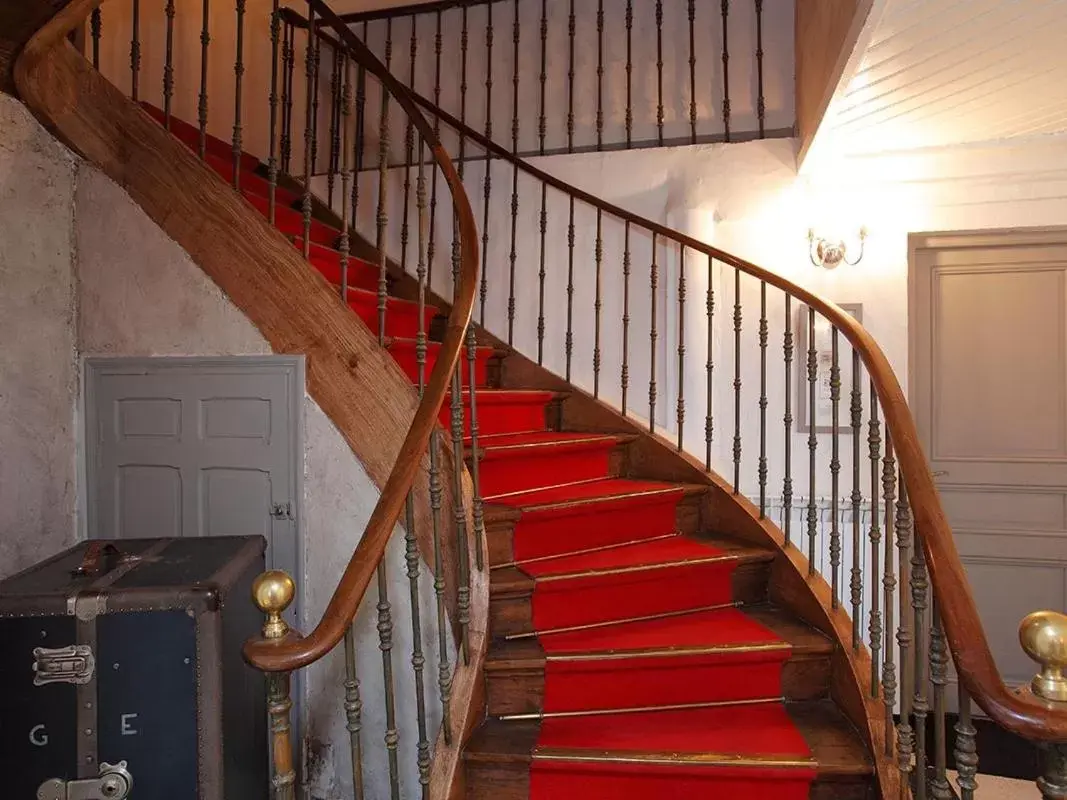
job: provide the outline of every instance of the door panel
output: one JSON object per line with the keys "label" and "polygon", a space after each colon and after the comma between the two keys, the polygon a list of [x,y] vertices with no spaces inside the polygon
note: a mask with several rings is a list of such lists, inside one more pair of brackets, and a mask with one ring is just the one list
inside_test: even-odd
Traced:
{"label": "door panel", "polygon": [[1017,626],[1025,614],[1041,608],[1065,609],[1067,580],[1067,235],[1047,232],[918,237],[913,243],[910,294],[910,401],[995,659],[1009,684],[1027,682],[1035,670],[1018,645]]}

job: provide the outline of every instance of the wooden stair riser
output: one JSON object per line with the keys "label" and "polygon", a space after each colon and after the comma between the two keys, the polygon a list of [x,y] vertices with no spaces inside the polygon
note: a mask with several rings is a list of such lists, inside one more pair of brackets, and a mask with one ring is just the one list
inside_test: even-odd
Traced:
{"label": "wooden stair riser", "polygon": [[[592,446],[575,447],[567,445],[538,447],[504,452],[493,452],[491,439],[479,441],[485,455],[480,461],[481,488],[491,503],[495,495],[525,491],[543,486],[551,479],[561,483],[574,483],[619,476],[626,474],[628,445],[603,441]],[[468,453],[468,465],[473,461]]]}

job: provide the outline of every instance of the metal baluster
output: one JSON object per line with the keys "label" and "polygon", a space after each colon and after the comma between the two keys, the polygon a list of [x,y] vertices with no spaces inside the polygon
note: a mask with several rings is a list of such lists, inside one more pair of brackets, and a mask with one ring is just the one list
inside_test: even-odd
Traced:
{"label": "metal baluster", "polygon": [[765,107],[764,84],[763,20],[763,8],[764,0],[755,0],[756,24],[756,36],[757,42],[756,55],[757,77],[757,109],[759,137],[765,139]]}
{"label": "metal baluster", "polygon": [[575,43],[576,27],[575,0],[569,0],[568,34],[569,40],[568,73],[567,72],[568,86],[567,138],[568,143],[567,147],[568,153],[572,153],[574,148],[575,115],[574,110],[575,58]]}
{"label": "metal baluster", "polygon": [[730,97],[729,68],[728,33],[729,6],[730,0],[721,0],[722,26],[722,40],[723,86],[724,90],[723,103],[724,138],[726,142],[731,142],[731,133],[730,116],[731,112]]}
{"label": "metal baluster", "polygon": [[696,67],[695,22],[696,13],[695,0],[689,0],[688,5],[689,35],[689,48],[690,52],[689,59],[690,81],[690,113],[691,143],[695,144],[697,140],[697,112],[696,89]]}
{"label": "metal baluster", "polygon": [[[433,267],[435,262],[436,246],[436,226],[438,197],[438,170],[433,168],[431,178],[430,201],[429,234],[427,246],[427,287],[433,287]],[[435,107],[440,107],[441,93],[441,70],[443,46],[442,21],[442,12],[439,8],[436,13],[436,23],[434,44],[435,62],[434,101]],[[435,136],[440,142],[441,121],[439,116],[434,116],[434,130]]]}
{"label": "metal baluster", "polygon": [[236,0],[236,52],[234,68],[235,84],[234,119],[232,142],[233,183],[234,188],[240,190],[240,185],[242,142],[242,126],[241,122],[243,77],[244,73],[244,21],[246,5],[246,0]]}
{"label": "metal baluster", "polygon": [[625,118],[626,138],[626,145],[629,150],[632,144],[633,111],[632,104],[632,74],[633,70],[632,55],[633,4],[633,0],[627,0],[625,17],[626,35],[626,108]]}
{"label": "metal baluster", "polygon": [[878,398],[873,380],[870,385],[871,411],[868,436],[871,496],[871,521],[868,535],[871,549],[871,609],[869,621],[869,642],[871,650],[871,698],[877,698],[879,694],[881,667],[880,657],[883,631],[881,606],[878,588],[881,581],[880,571],[881,545],[882,536],[880,514],[879,472],[881,439]]}
{"label": "metal baluster", "polygon": [[539,154],[544,156],[547,130],[546,101],[548,20],[547,15],[547,0],[541,0],[540,43],[541,68],[539,76],[540,90],[539,119],[538,124],[539,146]]}
{"label": "metal baluster", "polygon": [[[492,152],[486,149],[485,164],[482,239],[482,265],[480,289],[480,320],[484,326],[486,319],[486,305],[488,285],[489,215],[491,193]],[[493,26],[492,16],[493,4],[489,2],[486,6],[487,14],[486,37],[486,96],[485,139],[492,141],[492,94],[493,82],[492,78]]]}
{"label": "metal baluster", "polygon": [[279,94],[278,89],[279,74],[278,69],[279,50],[281,34],[281,22],[279,0],[272,0],[272,10],[270,31],[271,41],[271,84],[269,98],[269,135],[268,158],[268,195],[269,209],[268,216],[269,222],[273,225],[276,219],[276,193],[278,178],[277,138]]}
{"label": "metal baluster", "polygon": [[791,474],[792,462],[792,425],[794,420],[792,413],[792,366],[794,354],[794,341],[792,313],[792,295],[785,293],[785,304],[783,346],[784,368],[784,400],[785,408],[783,417],[784,435],[783,519],[784,540],[786,545],[791,544],[791,517],[793,494],[793,483]]}
{"label": "metal baluster", "polygon": [[678,393],[676,414],[677,418],[677,448],[679,452],[683,451],[685,406],[684,398],[685,352],[685,302],[686,298],[685,245],[681,244],[679,248],[678,307]]}
{"label": "metal baluster", "polygon": [[279,147],[281,163],[280,170],[286,173],[290,172],[291,160],[291,131],[292,109],[292,81],[294,57],[293,43],[294,29],[290,23],[284,21],[282,31],[281,102],[281,131]]}
{"label": "metal baluster", "polygon": [[596,114],[597,148],[598,153],[603,149],[603,132],[604,124],[603,101],[603,79],[604,75],[603,56],[604,23],[605,21],[603,0],[598,0],[597,21],[597,110]]}
{"label": "metal baluster", "polygon": [[174,83],[173,53],[174,21],[176,13],[174,0],[167,0],[165,7],[166,28],[165,41],[165,60],[163,77],[164,126],[169,131],[171,126],[172,102]]}
{"label": "metal baluster", "polygon": [[741,426],[741,390],[742,386],[741,371],[741,342],[742,320],[741,289],[741,277],[740,268],[734,267],[734,308],[733,317],[734,339],[734,424],[733,453],[733,492],[736,496],[740,490],[740,465],[742,449]]}
{"label": "metal baluster", "polygon": [[472,519],[475,547],[476,567],[479,572],[485,570],[483,550],[486,542],[483,501],[480,490],[480,468],[481,452],[478,445],[479,431],[476,381],[477,365],[477,344],[474,326],[468,325],[466,340],[470,389],[469,393],[471,450],[472,454],[471,467],[473,500]]}
{"label": "metal baluster", "polygon": [[[411,173],[414,145],[414,126],[413,119],[408,115],[405,137],[404,177],[401,230],[400,234],[401,248],[401,271],[407,274],[408,262],[408,246],[410,238],[409,222],[410,210],[411,182]],[[417,15],[411,15],[411,35],[409,49],[409,87],[414,91],[416,75],[417,49],[418,40],[417,35]],[[416,258],[422,257],[420,252]]]}
{"label": "metal baluster", "polygon": [[915,755],[913,788],[915,800],[925,800],[927,795],[927,768],[926,719],[929,708],[927,693],[928,681],[926,651],[928,641],[926,624],[927,592],[928,587],[925,558],[919,535],[916,530],[912,555],[912,580],[911,585],[915,650],[914,655],[915,694],[913,704],[913,712],[915,736]]}
{"label": "metal baluster", "polygon": [[198,123],[199,127],[198,146],[198,154],[201,159],[206,159],[206,145],[208,114],[208,52],[211,39],[209,30],[210,10],[210,0],[203,0],[202,13],[202,24],[200,37],[201,45],[201,79],[198,100]]}
{"label": "metal baluster", "polygon": [[[464,460],[462,386],[462,362],[458,361],[452,375],[451,405],[450,419],[454,467],[452,471],[453,483],[452,487],[453,525],[456,535],[459,586],[457,593],[457,615],[461,633],[460,647],[464,664],[470,664],[469,624],[470,620],[470,558],[466,514],[463,501],[463,466]],[[461,256],[458,237],[454,239],[452,255],[454,298],[459,296]],[[471,373],[470,396],[474,397],[475,375]],[[472,450],[472,456],[478,455]]]}
{"label": "metal baluster", "polygon": [[977,731],[972,720],[971,698],[961,680],[958,684],[959,696],[959,711],[958,720],[955,726],[956,738],[954,752],[955,765],[958,772],[957,784],[960,791],[960,800],[973,800],[977,785],[976,777],[979,760],[977,750]]}
{"label": "metal baluster", "polygon": [[709,254],[707,261],[707,293],[706,300],[707,336],[706,385],[705,444],[706,449],[705,466],[706,470],[711,471],[712,449],[714,434],[713,401],[714,352],[713,348],[714,330],[714,311],[715,307],[714,290],[714,258]]}
{"label": "metal baluster", "polygon": [[[379,132],[378,199],[376,222],[376,248],[378,260],[377,305],[378,336],[379,344],[384,346],[387,306],[387,263],[386,244],[388,185],[388,163],[390,140],[390,94],[386,87],[382,84],[380,109]],[[385,51],[385,64],[387,72],[391,70],[392,44],[392,17],[386,20],[387,33]]]}
{"label": "metal baluster", "polygon": [[357,71],[356,86],[356,110],[355,133],[353,147],[355,176],[352,184],[351,195],[352,199],[350,224],[355,227],[357,221],[360,195],[359,178],[362,173],[365,158],[364,149],[365,142],[366,102],[366,68],[360,64]]}
{"label": "metal baluster", "polygon": [[947,761],[945,688],[947,681],[948,656],[942,624],[940,607],[935,593],[932,598],[930,649],[930,679],[933,690],[934,712],[934,773],[930,782],[930,796],[936,800],[950,800],[954,797],[946,775]]}
{"label": "metal baluster", "polygon": [[395,693],[392,656],[392,643],[393,627],[388,590],[388,581],[384,559],[379,563],[377,570],[377,582],[379,599],[377,606],[378,616],[377,627],[380,641],[379,646],[382,654],[385,709],[385,729],[384,741],[387,750],[391,793],[392,800],[400,800],[398,750],[399,738],[395,710]]}
{"label": "metal baluster", "polygon": [[[296,785],[296,774],[293,763],[293,744],[290,717],[293,704],[290,695],[291,676],[289,672],[271,672],[266,674],[267,700],[270,734],[271,782],[273,789],[273,800],[294,800]],[[290,628],[281,616],[292,602],[296,591],[296,585],[290,576],[283,571],[271,570],[258,575],[252,586],[252,597],[259,611],[268,616],[262,627],[262,639],[275,642],[285,639],[290,633]]]}
{"label": "metal baluster", "polygon": [[442,511],[442,488],[440,476],[441,444],[441,432],[439,427],[435,426],[430,439],[430,464],[428,485],[430,498],[433,539],[434,567],[434,588],[436,601],[439,660],[438,671],[438,687],[442,710],[442,728],[445,742],[450,745],[452,741],[452,727],[449,700],[451,685],[451,670],[448,652],[450,640],[450,625],[446,609],[444,566],[441,533],[443,529]]}
{"label": "metal baluster", "polygon": [[884,537],[883,586],[884,590],[885,640],[883,651],[883,701],[885,708],[885,754],[890,757],[893,751],[894,733],[893,713],[896,696],[896,668],[893,643],[894,630],[894,595],[897,585],[895,570],[894,537],[895,520],[894,511],[896,472],[893,443],[888,434],[888,424],[883,465]]}
{"label": "metal baluster", "polygon": [[905,485],[902,476],[896,506],[896,529],[898,556],[899,588],[898,606],[900,619],[897,632],[897,638],[901,678],[899,697],[900,708],[897,735],[898,766],[902,774],[902,788],[910,785],[910,778],[914,748],[914,731],[911,724],[912,707],[914,695],[914,663],[910,657],[913,619],[909,612],[908,591],[911,584],[911,546],[913,530]]}
{"label": "metal baluster", "polygon": [[[313,173],[312,139],[314,135],[312,118],[313,108],[311,101],[305,101],[304,159],[304,182],[301,208],[302,212],[303,252],[305,260],[310,257],[310,236],[312,209],[311,184]],[[306,87],[306,97],[310,99],[317,85],[317,56],[317,32],[314,7],[309,5],[308,12],[308,39],[305,57]]]}
{"label": "metal baluster", "polygon": [[[460,107],[460,117],[461,123],[466,124],[466,113],[467,105],[466,100],[468,85],[467,81],[468,71],[469,32],[468,19],[468,8],[465,3],[462,8],[461,51]],[[459,146],[459,161],[458,168],[460,177],[462,178],[465,165],[465,153],[466,137],[461,131]]]}
{"label": "metal baluster", "polygon": [[361,736],[362,722],[362,703],[356,666],[355,633],[351,624],[346,629],[344,645],[346,672],[344,708],[346,712],[346,726],[349,736],[353,782],[353,800],[364,800],[364,791]]}
{"label": "metal baluster", "polygon": [[[318,140],[318,121],[320,104],[318,86],[318,78],[321,68],[321,43],[316,39],[313,49],[314,55],[315,91],[310,96],[311,100],[309,104],[312,106],[311,121],[310,125],[311,129],[310,143],[311,153],[311,164],[312,174],[317,173]],[[391,49],[391,40],[387,45],[387,51]]]}
{"label": "metal baluster", "polygon": [[839,499],[840,457],[839,451],[840,405],[840,390],[841,386],[839,360],[839,332],[835,325],[831,331],[831,357],[830,380],[831,415],[831,459],[830,463],[831,481],[831,514],[830,551],[832,595],[832,607],[836,610],[840,605],[841,533],[839,523],[840,503]]}
{"label": "metal baluster", "polygon": [[546,263],[547,205],[547,184],[542,180],[541,187],[541,207],[539,220],[540,246],[538,279],[539,283],[537,335],[538,339],[538,365],[543,364],[545,324],[545,301]]}
{"label": "metal baluster", "polygon": [[[511,243],[509,257],[509,291],[507,311],[508,319],[508,345],[513,344],[516,305],[515,292],[517,248],[517,221],[519,206],[519,171],[517,161],[513,166],[513,176],[511,202]],[[512,128],[512,153],[517,156],[519,147],[519,79],[520,29],[518,0],[514,0],[513,43],[513,90],[512,103],[513,107]]]}
{"label": "metal baluster", "polygon": [[595,285],[594,318],[595,329],[594,336],[593,364],[594,376],[594,398],[599,397],[600,370],[601,362],[602,268],[603,247],[602,234],[602,211],[598,206],[597,213],[595,251]]}
{"label": "metal baluster", "polygon": [[767,432],[767,410],[768,406],[767,383],[767,359],[768,339],[769,335],[767,313],[767,288],[765,280],[760,282],[760,317],[758,330],[760,353],[760,396],[759,400],[760,416],[760,453],[758,461],[759,503],[761,520],[766,517],[768,465],[766,444]]}
{"label": "metal baluster", "polygon": [[573,345],[573,308],[574,286],[574,256],[575,234],[575,196],[569,195],[569,218],[567,239],[568,243],[568,272],[567,295],[567,327],[565,337],[566,378],[569,383],[571,376]]}
{"label": "metal baluster", "polygon": [[807,520],[809,576],[813,576],[816,571],[817,510],[816,503],[816,453],[817,449],[816,420],[816,387],[818,372],[817,351],[815,345],[815,309],[808,307],[808,351],[807,355],[809,435],[808,439],[809,459],[809,495],[807,509]]}
{"label": "metal baluster", "polygon": [[656,63],[657,73],[657,129],[658,144],[662,147],[664,143],[664,118],[663,67],[663,5],[662,0],[656,0],[655,13],[657,44],[657,59]]}
{"label": "metal baluster", "polygon": [[657,253],[657,234],[653,231],[652,240],[652,256],[650,268],[650,367],[649,394],[649,431],[654,433],[655,427],[655,410],[657,394],[656,369],[657,341],[657,296],[658,276]]}
{"label": "metal baluster", "polygon": [[350,60],[346,52],[343,59],[343,83],[339,113],[341,132],[341,139],[339,146],[342,155],[341,194],[342,205],[341,218],[343,222],[338,240],[338,249],[340,254],[341,276],[341,284],[340,295],[342,302],[346,302],[348,297],[350,240],[349,225],[349,193],[352,180],[349,141],[349,118],[351,114],[352,93]]}
{"label": "metal baluster", "polygon": [[858,653],[862,644],[862,617],[861,610],[863,599],[863,573],[861,563],[861,554],[863,543],[861,528],[861,517],[863,497],[861,487],[861,457],[862,395],[860,379],[861,363],[859,350],[852,348],[852,381],[850,411],[850,416],[852,439],[852,459],[853,485],[851,494],[852,516],[852,553],[853,557],[850,582],[852,629],[852,642],[853,650]]}
{"label": "metal baluster", "polygon": [[624,226],[623,282],[622,350],[622,361],[620,375],[621,401],[621,410],[623,415],[627,416],[627,403],[629,380],[629,336],[630,320],[629,309],[631,265],[630,236],[630,220],[625,220]]}
{"label": "metal baluster", "polygon": [[333,51],[334,57],[331,72],[331,82],[330,123],[329,127],[330,147],[327,171],[327,203],[329,207],[333,207],[339,156],[340,117],[341,91],[340,83],[341,79],[341,52],[336,47]]}
{"label": "metal baluster", "polygon": [[90,32],[92,43],[92,62],[94,69],[99,70],[100,64],[100,43],[102,28],[101,12],[99,7],[93,9],[90,16]]}
{"label": "metal baluster", "polygon": [[130,56],[131,82],[131,97],[136,103],[139,98],[139,73],[141,61],[140,22],[140,0],[133,0],[132,7]]}

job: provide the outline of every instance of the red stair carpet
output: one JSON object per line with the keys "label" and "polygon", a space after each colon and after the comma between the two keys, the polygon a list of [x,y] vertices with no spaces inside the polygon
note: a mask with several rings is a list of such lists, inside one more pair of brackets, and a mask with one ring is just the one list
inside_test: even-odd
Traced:
{"label": "red stair carpet", "polygon": [[[731,551],[679,534],[675,517],[686,487],[619,477],[619,454],[626,436],[550,431],[547,418],[555,393],[537,390],[502,390],[488,387],[492,348],[479,348],[477,362],[481,486],[487,503],[521,511],[513,536],[514,563],[495,566],[516,568],[534,581],[532,604],[533,631],[516,636],[536,637],[545,654],[545,684],[539,732],[530,767],[530,796],[536,800],[707,798],[798,800],[807,797],[816,772],[809,748],[788,715],[782,697],[782,669],[791,645],[734,606],[732,579],[739,562]],[[413,381],[418,377],[414,340],[421,326],[416,303],[390,297],[384,333],[389,351]],[[377,332],[377,267],[353,259],[349,272],[349,307]],[[311,264],[334,284],[340,284],[340,255],[332,248],[339,232],[316,220],[312,227]],[[241,157],[241,192],[254,207],[266,215],[268,186],[254,157]],[[277,226],[300,247],[303,225],[294,194],[278,192]],[[232,177],[232,155],[226,142],[208,139],[208,163],[227,181]],[[175,120],[171,129],[186,145],[197,148],[197,129]],[[438,346],[430,343],[425,375],[430,373]],[[438,309],[428,307],[421,322],[425,331]],[[469,407],[470,391],[466,374],[462,401]],[[450,411],[446,404],[440,419],[447,426]]]}

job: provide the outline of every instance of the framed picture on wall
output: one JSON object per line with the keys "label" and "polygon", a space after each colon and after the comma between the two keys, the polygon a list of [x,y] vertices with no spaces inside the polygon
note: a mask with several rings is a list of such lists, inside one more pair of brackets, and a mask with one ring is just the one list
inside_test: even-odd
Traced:
{"label": "framed picture on wall", "polygon": [[[795,325],[796,350],[794,356],[796,376],[796,430],[801,433],[809,433],[811,429],[811,414],[809,409],[810,385],[808,368],[809,348],[812,341],[816,357],[817,372],[815,386],[815,433],[829,433],[833,431],[833,407],[831,393],[831,379],[833,359],[833,344],[832,327],[826,319],[816,312],[814,320],[814,338],[808,336],[811,326],[808,306],[802,305],[797,309]],[[851,435],[851,396],[853,377],[852,348],[845,336],[838,333],[838,365],[840,376],[840,390],[838,406],[838,433]],[[840,303],[840,307],[862,323],[862,303]],[[868,392],[864,384],[861,388],[866,399]],[[865,373],[861,367],[861,382]]]}

